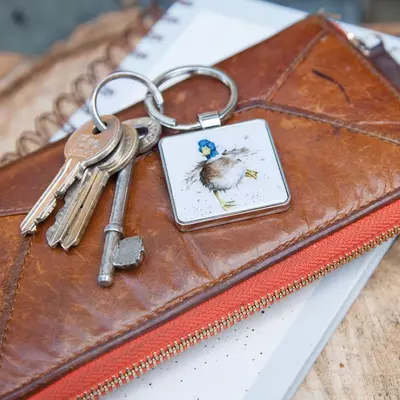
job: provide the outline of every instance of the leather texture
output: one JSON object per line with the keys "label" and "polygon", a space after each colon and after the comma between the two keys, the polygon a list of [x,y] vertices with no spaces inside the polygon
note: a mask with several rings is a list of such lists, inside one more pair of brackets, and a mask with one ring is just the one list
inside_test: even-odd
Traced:
{"label": "leather texture", "polygon": [[[81,244],[68,253],[48,246],[45,239],[46,229],[52,224],[53,216],[43,223],[34,238],[19,236],[19,224],[63,162],[63,143],[56,143],[1,170],[0,177],[1,314],[0,325],[0,395],[5,399],[18,398],[42,387],[76,367],[159,325],[210,297],[244,280],[302,248],[399,197],[400,191],[400,97],[396,88],[322,16],[311,16],[275,36],[220,63],[219,67],[232,76],[239,88],[239,107],[228,124],[258,118],[265,119],[269,124],[292,195],[291,208],[283,213],[182,234],[175,226],[159,154],[155,151],[136,160],[125,224],[127,235],[141,234],[148,254],[142,266],[134,271],[117,273],[114,285],[106,290],[95,284],[103,243],[103,229],[107,222],[111,206],[114,182],[107,186]],[[183,82],[165,92],[166,113],[189,123],[197,113],[223,108],[229,94],[222,84],[210,79],[198,77]],[[144,106],[139,105],[120,113],[121,120],[144,115]],[[164,134],[176,134],[168,129]]]}

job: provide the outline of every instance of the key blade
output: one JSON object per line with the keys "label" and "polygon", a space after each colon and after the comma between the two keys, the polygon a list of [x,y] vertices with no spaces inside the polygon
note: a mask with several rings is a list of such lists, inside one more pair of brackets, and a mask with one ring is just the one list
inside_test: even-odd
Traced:
{"label": "key blade", "polygon": [[72,222],[69,230],[67,234],[60,242],[63,249],[67,251],[72,247],[77,246],[80,242],[87,226],[95,209],[99,199],[108,180],[109,176],[107,172],[99,170],[96,175],[90,188],[90,190],[85,199],[75,218]]}
{"label": "key blade", "polygon": [[66,236],[71,225],[78,213],[80,208],[84,202],[89,191],[93,183],[93,179],[96,173],[96,169],[86,169],[80,181],[74,183],[65,196],[65,204],[58,212],[56,216],[55,223],[50,227],[46,233],[46,238],[50,247],[55,247],[61,242],[62,238]]}
{"label": "key blade", "polygon": [[49,227],[46,233],[46,239],[49,244],[50,244],[51,240],[59,226],[63,217],[64,216],[69,205],[76,192],[77,188],[77,182],[75,181],[71,186],[67,192],[64,198],[64,204],[58,211],[55,217],[55,221],[53,225]]}
{"label": "key blade", "polygon": [[135,160],[132,160],[129,164],[122,169],[118,174],[111,213],[110,215],[109,224],[104,228],[105,235],[105,239],[102,257],[99,270],[98,281],[99,285],[103,287],[108,287],[112,285],[115,271],[113,260],[113,253],[118,243],[123,238],[123,222],[132,175]]}
{"label": "key blade", "polygon": [[20,226],[21,234],[25,235],[34,233],[37,229],[37,224],[41,222],[47,218],[55,208],[57,202],[56,198],[60,196],[60,188],[62,188],[65,192],[75,179],[78,174],[81,164],[71,157],[63,166],[59,171],[56,176],[23,220]]}
{"label": "key blade", "polygon": [[37,229],[37,224],[47,218],[54,209],[56,205],[57,197],[64,195],[73,182],[79,177],[86,168],[98,162],[106,157],[114,151],[115,147],[119,144],[122,135],[121,122],[114,116],[103,116],[103,121],[107,123],[107,128],[99,135],[93,131],[93,123],[89,121],[76,130],[69,138],[64,149],[65,162],[56,176],[22,222],[20,226],[21,233],[25,235],[34,233]]}

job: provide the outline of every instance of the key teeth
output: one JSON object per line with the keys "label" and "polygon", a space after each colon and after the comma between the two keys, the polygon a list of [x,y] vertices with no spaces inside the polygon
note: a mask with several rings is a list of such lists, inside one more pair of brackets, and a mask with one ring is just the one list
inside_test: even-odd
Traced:
{"label": "key teeth", "polygon": [[27,224],[21,224],[20,226],[21,234],[25,236],[30,235],[32,235],[36,233],[37,231],[37,226],[35,224],[31,225],[28,227],[23,227]]}
{"label": "key teeth", "polygon": [[62,208],[60,208],[55,217],[55,220],[53,225],[49,227],[46,233],[46,239],[50,247],[56,247],[59,242],[59,240],[55,240],[54,236],[58,229],[61,220],[65,213],[68,206],[68,204],[64,198],[65,202]]}
{"label": "key teeth", "polygon": [[57,246],[63,238],[55,238],[54,236],[56,233],[65,214],[66,214],[67,210],[70,205],[71,201],[73,198],[77,188],[76,182],[74,181],[66,193],[64,197],[64,203],[62,207],[58,211],[55,216],[55,219],[53,225],[49,227],[46,233],[46,239],[49,246],[53,248],[57,247]]}
{"label": "key teeth", "polygon": [[49,245],[51,246],[50,241],[51,243],[51,240],[56,228],[55,229],[55,225],[52,225],[52,226],[47,229],[49,230],[47,230],[45,235],[46,237],[46,239]]}
{"label": "key teeth", "polygon": [[58,243],[60,242],[58,241],[54,241],[51,234],[51,236],[48,236],[46,232],[46,236],[46,237],[48,245],[52,248],[56,248]]}
{"label": "key teeth", "polygon": [[76,180],[77,180],[78,176],[70,176],[68,180],[67,178],[65,181],[60,187],[57,191],[56,194],[58,196],[67,196],[68,192],[68,190],[73,184]]}
{"label": "key teeth", "polygon": [[55,198],[52,203],[47,207],[46,212],[44,212],[39,216],[41,217],[37,219],[36,223],[42,222],[43,221],[48,218],[48,217],[52,212],[55,208],[57,203],[56,204],[57,200]]}
{"label": "key teeth", "polygon": [[62,247],[64,251],[68,252],[70,249],[70,247],[65,245],[61,240],[61,247]]}
{"label": "key teeth", "polygon": [[37,230],[37,225],[36,221],[32,223],[28,217],[27,215],[20,225],[20,230],[22,235],[27,235],[34,234]]}
{"label": "key teeth", "polygon": [[21,233],[22,235],[33,234],[37,231],[37,225],[44,220],[52,213],[57,203],[57,201],[55,197],[52,202],[48,204],[48,206],[42,210],[42,212],[37,216],[36,217],[32,223],[31,219],[28,214],[23,221],[20,226]]}
{"label": "key teeth", "polygon": [[[72,247],[76,246],[77,245],[73,242],[69,242],[67,239],[66,244],[63,239],[60,243],[62,248],[66,251],[68,252],[71,248]],[[68,238],[68,237],[69,236],[65,237]]]}

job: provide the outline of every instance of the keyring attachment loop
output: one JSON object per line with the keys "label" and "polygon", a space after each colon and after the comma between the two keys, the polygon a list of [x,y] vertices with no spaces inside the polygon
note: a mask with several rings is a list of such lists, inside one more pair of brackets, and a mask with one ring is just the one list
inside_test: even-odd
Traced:
{"label": "keyring attachment loop", "polygon": [[89,104],[89,111],[94,123],[99,131],[103,132],[106,128],[106,125],[102,121],[97,109],[97,101],[98,95],[101,89],[108,83],[114,80],[123,78],[130,79],[137,81],[145,85],[148,89],[148,96],[153,99],[154,98],[158,108],[163,113],[163,108],[164,100],[161,92],[155,84],[149,79],[143,75],[134,72],[126,71],[118,71],[108,75],[97,84],[90,97]]}
{"label": "keyring attachment loop", "polygon": [[162,109],[158,110],[155,105],[153,98],[149,92],[146,96],[144,102],[150,116],[159,121],[161,125],[178,130],[184,131],[188,131],[219,125],[232,114],[236,106],[238,99],[238,90],[234,80],[221,70],[214,67],[203,66],[199,65],[190,65],[175,68],[168,71],[157,77],[152,81],[159,87],[168,80],[180,77],[184,77],[188,78],[197,75],[203,75],[212,77],[218,79],[230,89],[231,94],[227,105],[222,111],[218,111],[198,114],[198,122],[190,124],[178,124],[176,119],[164,115]]}

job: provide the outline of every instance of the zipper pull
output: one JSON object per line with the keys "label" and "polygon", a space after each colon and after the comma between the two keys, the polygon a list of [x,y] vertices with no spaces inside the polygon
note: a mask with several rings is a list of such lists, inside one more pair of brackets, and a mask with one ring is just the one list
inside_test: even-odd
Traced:
{"label": "zipper pull", "polygon": [[361,51],[364,56],[369,57],[370,57],[374,50],[380,49],[384,49],[384,44],[381,38],[378,34],[374,34],[373,36],[377,39],[378,39],[378,43],[373,45],[374,46],[368,46],[364,40],[358,37],[352,32],[348,32],[346,35],[347,38],[352,45],[360,51]]}

